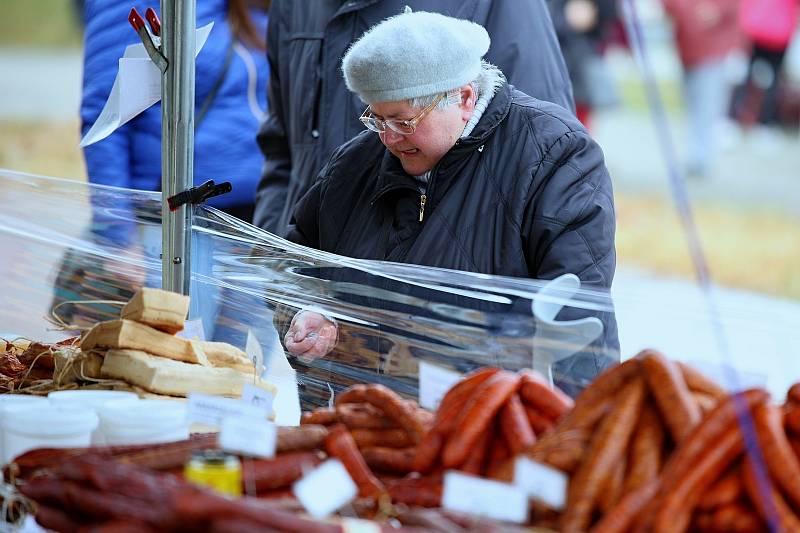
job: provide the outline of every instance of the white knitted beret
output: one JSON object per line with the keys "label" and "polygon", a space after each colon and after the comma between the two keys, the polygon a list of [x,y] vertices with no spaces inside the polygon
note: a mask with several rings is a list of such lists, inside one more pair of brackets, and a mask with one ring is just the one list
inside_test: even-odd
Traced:
{"label": "white knitted beret", "polygon": [[356,93],[367,104],[398,101],[439,93],[465,85],[477,77],[481,68],[481,59],[490,47],[490,37],[482,26],[473,22],[428,12],[407,12],[387,19],[371,28],[349,48],[342,61],[342,68],[346,84],[349,90]]}

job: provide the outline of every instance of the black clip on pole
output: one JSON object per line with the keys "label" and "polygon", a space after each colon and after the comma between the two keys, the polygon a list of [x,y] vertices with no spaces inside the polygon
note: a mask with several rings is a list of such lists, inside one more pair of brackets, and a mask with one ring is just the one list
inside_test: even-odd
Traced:
{"label": "black clip on pole", "polygon": [[210,198],[232,191],[232,186],[230,182],[224,182],[217,185],[213,180],[209,180],[199,186],[191,188],[168,198],[168,203],[171,211],[175,211],[181,206],[188,203],[195,205],[201,203]]}

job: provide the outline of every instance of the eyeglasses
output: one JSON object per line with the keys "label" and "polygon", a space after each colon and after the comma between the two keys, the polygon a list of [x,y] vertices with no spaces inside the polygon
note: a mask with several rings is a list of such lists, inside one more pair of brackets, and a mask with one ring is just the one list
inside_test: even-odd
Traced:
{"label": "eyeglasses", "polygon": [[371,111],[369,105],[362,114],[359,119],[369,130],[379,133],[385,132],[387,127],[398,134],[405,135],[410,135],[414,133],[418,124],[438,105],[445,95],[441,93],[431,104],[427,106],[416,116],[409,120],[383,119],[377,118]]}

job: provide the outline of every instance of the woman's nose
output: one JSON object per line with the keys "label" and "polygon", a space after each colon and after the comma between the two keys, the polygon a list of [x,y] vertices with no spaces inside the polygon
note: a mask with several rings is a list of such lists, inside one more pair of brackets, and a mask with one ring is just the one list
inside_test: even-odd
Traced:
{"label": "woman's nose", "polygon": [[383,143],[388,146],[396,144],[402,140],[404,136],[388,128],[381,133]]}

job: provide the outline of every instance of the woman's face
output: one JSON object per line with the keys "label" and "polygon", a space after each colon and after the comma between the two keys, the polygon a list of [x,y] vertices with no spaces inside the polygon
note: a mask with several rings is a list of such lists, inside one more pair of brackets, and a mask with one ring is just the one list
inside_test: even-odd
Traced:
{"label": "woman's face", "polygon": [[[423,174],[433,168],[438,162],[454,145],[462,133],[466,123],[472,115],[475,101],[473,89],[469,84],[461,88],[461,102],[457,105],[450,105],[442,109],[435,108],[418,122],[414,133],[410,135],[403,135],[387,129],[379,134],[381,140],[390,152],[399,159],[406,173],[414,176]],[[370,106],[372,113],[379,118],[384,119],[410,120],[416,117],[423,110],[412,108],[406,101],[377,103]]]}

